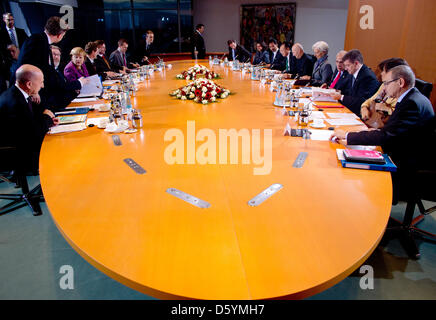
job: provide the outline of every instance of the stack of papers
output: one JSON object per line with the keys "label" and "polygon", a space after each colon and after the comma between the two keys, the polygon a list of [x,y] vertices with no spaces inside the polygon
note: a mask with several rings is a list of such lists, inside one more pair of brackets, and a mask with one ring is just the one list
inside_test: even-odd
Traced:
{"label": "stack of papers", "polygon": [[86,123],[75,123],[77,124],[61,125],[55,126],[50,128],[49,134],[53,134],[70,132],[79,131],[83,130],[87,128],[85,124]]}
{"label": "stack of papers", "polygon": [[335,119],[358,119],[358,116],[353,113],[325,113],[330,117],[328,118]]}
{"label": "stack of papers", "polygon": [[78,96],[79,98],[84,97],[100,96],[103,91],[103,86],[100,79],[98,75],[97,74],[86,78],[90,81],[89,82],[83,85]]}

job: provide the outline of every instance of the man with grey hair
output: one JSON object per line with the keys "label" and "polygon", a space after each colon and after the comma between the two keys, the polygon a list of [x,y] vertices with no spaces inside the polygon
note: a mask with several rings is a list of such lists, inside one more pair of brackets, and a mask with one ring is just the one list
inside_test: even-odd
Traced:
{"label": "man with grey hair", "polygon": [[336,58],[336,69],[333,74],[332,79],[330,83],[325,83],[320,87],[334,89],[340,91],[344,95],[350,95],[349,91],[351,88],[351,78],[349,74],[345,69],[344,64],[342,60],[345,55],[348,51],[342,50],[337,53]]}
{"label": "man with grey hair", "polygon": [[397,99],[397,103],[394,111],[385,125],[385,126],[379,129],[356,132],[345,132],[341,130],[336,130],[334,134],[336,140],[348,145],[372,145],[381,146],[384,152],[389,154],[399,169],[409,170],[417,167],[422,160],[421,156],[425,159],[425,148],[418,147],[418,145],[424,146],[426,136],[424,133],[427,125],[435,116],[433,108],[430,101],[414,87],[415,81],[415,76],[411,68],[405,65],[401,65],[391,69],[383,78],[383,82],[387,96]]}
{"label": "man with grey hair", "polygon": [[31,96],[36,95],[44,85],[44,77],[42,71],[38,68],[31,65],[25,64],[16,70],[16,82],[6,91],[0,96],[0,146],[16,146],[19,157],[23,162],[19,164],[20,168],[27,171],[37,171],[38,167],[39,153],[43,139],[45,135],[51,126],[58,124],[59,121],[50,110],[32,102]]}
{"label": "man with grey hair", "polygon": [[361,104],[376,93],[380,85],[373,71],[364,64],[363,57],[360,51],[354,48],[345,54],[342,59],[345,69],[351,76],[351,87],[348,94],[346,93],[335,93],[331,95],[333,99],[337,99],[344,105],[354,113],[360,117]]}
{"label": "man with grey hair", "polygon": [[313,71],[313,62],[311,58],[304,52],[303,46],[299,43],[295,43],[292,47],[292,59],[290,67],[290,73],[294,76],[292,77],[298,78],[304,76],[310,76]]}

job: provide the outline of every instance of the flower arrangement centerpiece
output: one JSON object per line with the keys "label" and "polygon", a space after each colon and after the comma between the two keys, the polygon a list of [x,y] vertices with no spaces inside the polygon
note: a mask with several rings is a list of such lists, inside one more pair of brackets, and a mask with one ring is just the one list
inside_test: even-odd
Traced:
{"label": "flower arrangement centerpiece", "polygon": [[176,90],[169,94],[172,96],[174,96],[178,99],[183,100],[193,100],[198,103],[206,104],[210,103],[215,102],[219,99],[225,99],[230,93],[230,91],[213,82],[212,80],[204,79],[198,79],[191,82],[187,85]]}
{"label": "flower arrangement centerpiece", "polygon": [[216,79],[220,76],[219,75],[213,71],[210,70],[204,66],[196,64],[195,66],[189,68],[188,70],[184,71],[176,76],[177,79],[194,80],[198,78],[202,77],[206,79]]}

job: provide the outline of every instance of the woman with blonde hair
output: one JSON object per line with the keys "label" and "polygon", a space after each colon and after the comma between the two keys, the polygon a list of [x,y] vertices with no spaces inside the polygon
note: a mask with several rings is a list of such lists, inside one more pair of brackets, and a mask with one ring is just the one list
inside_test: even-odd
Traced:
{"label": "woman with blonde hair", "polygon": [[73,81],[77,80],[82,77],[88,77],[89,74],[84,63],[85,59],[86,53],[81,47],[75,47],[70,51],[71,60],[66,66],[64,70],[64,75],[67,81]]}

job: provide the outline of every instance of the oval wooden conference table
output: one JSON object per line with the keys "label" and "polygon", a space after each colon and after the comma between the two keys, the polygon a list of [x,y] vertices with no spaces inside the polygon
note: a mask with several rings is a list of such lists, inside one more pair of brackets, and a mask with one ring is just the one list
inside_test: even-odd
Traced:
{"label": "oval wooden conference table", "polygon": [[[257,81],[251,81],[248,75],[221,67],[213,67],[222,77],[218,82],[236,94],[207,106],[170,97],[169,92],[186,84],[186,80],[176,80],[176,74],[194,65],[194,61],[179,61],[164,72],[155,72],[149,80],[142,82],[133,106],[142,110],[144,127],[135,134],[119,134],[123,145],[115,147],[111,135],[96,127],[73,133],[45,136],[40,159],[40,177],[44,195],[53,220],[69,244],[92,265],[114,279],[134,289],[158,298],[232,299],[303,298],[320,292],[341,281],[361,265],[378,245],[387,224],[391,206],[392,187],[390,173],[352,169],[343,169],[337,159],[335,150],[340,145],[325,141],[312,141],[282,135],[288,117],[282,116],[281,109],[273,106],[274,94]],[[167,164],[163,154],[172,141],[164,141],[165,131],[174,128],[182,130],[187,140],[187,124],[189,120],[195,121],[195,131],[209,127],[218,137],[218,129],[261,129],[262,155],[264,151],[264,129],[272,129],[272,152],[271,173],[256,176],[252,169],[263,167],[253,162],[242,164],[240,147],[238,164]],[[201,209],[165,192],[169,188],[175,188],[208,202],[211,207]],[[274,183],[281,183],[284,187],[257,207],[248,206],[248,201]],[[138,175],[122,161],[131,157],[146,170],[146,174]],[[308,152],[303,168],[294,168],[293,164],[299,152]],[[102,115],[90,113],[88,117]]]}

